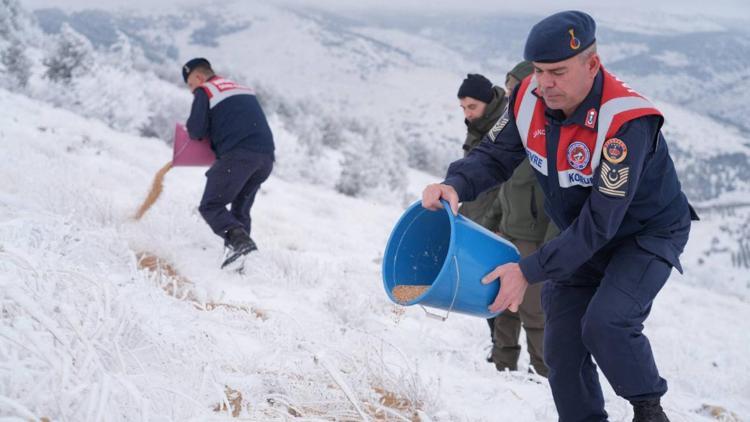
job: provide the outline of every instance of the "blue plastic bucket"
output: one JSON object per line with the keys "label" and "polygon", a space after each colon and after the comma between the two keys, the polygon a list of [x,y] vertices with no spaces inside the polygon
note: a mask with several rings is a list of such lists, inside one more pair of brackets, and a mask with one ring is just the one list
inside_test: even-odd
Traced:
{"label": "blue plastic bucket", "polygon": [[[390,236],[385,251],[382,270],[384,287],[390,299],[395,303],[406,306],[417,304],[454,312],[487,318],[497,315],[489,312],[488,307],[496,298],[500,283],[481,284],[481,278],[499,265],[510,262],[517,262],[519,258],[518,250],[510,243],[465,217],[453,215],[448,204],[443,201],[444,209],[436,211],[425,210],[418,201],[408,208],[396,224]],[[428,286],[422,294],[408,301],[401,302],[393,295],[393,290],[397,285],[416,286]],[[437,316],[444,320],[447,316]]]}

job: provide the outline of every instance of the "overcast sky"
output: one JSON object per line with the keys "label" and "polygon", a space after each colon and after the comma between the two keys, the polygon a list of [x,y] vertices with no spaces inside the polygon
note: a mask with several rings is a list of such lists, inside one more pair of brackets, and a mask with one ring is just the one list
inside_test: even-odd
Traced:
{"label": "overcast sky", "polygon": [[[545,0],[359,0],[276,0],[288,3],[302,4],[334,10],[361,12],[369,10],[379,10],[396,12],[403,10],[426,12],[478,12],[517,11],[535,14],[545,14],[563,9],[579,9],[593,12],[618,10],[645,12],[651,10],[662,12],[670,12],[686,16],[695,15],[710,16],[750,21],[750,7],[747,0],[638,0],[616,1],[568,0],[563,3]],[[110,9],[175,10],[183,8],[205,7],[212,3],[223,6],[232,2],[205,0],[101,0],[94,2],[87,0],[21,0],[22,4],[30,9],[46,7],[56,7],[67,9],[97,8]]]}
{"label": "overcast sky", "polygon": [[291,2],[309,4],[335,9],[363,9],[367,7],[379,9],[386,9],[396,11],[406,9],[429,11],[485,12],[490,11],[516,11],[537,14],[545,14],[566,9],[595,10],[605,10],[609,9],[630,10],[638,9],[642,11],[653,10],[683,14],[698,14],[709,16],[750,19],[750,7],[747,0],[639,0],[617,1],[569,0],[563,2],[545,0],[429,0],[400,0],[396,1],[370,0],[349,1],[337,0],[285,0]]}

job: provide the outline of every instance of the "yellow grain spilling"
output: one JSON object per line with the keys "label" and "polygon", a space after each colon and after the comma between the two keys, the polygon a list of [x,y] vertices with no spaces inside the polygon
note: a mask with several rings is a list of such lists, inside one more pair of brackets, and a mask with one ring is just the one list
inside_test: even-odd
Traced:
{"label": "yellow grain spilling", "polygon": [[157,200],[162,192],[163,188],[163,181],[166,174],[172,167],[172,161],[170,161],[160,169],[156,174],[153,180],[150,192],[145,200],[136,213],[134,217],[135,220],[140,220],[143,216]]}
{"label": "yellow grain spilling", "polygon": [[406,303],[416,298],[424,293],[430,286],[428,285],[398,285],[393,288],[392,293],[393,295],[399,303]]}

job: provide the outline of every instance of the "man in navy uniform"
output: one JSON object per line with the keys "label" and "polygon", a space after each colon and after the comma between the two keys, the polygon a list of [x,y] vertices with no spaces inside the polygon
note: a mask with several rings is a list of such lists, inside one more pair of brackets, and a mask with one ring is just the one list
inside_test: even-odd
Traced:
{"label": "man in navy uniform", "polygon": [[[226,253],[222,268],[240,266],[241,257],[257,249],[255,242],[250,237],[251,225],[250,210],[260,186],[270,175],[274,161],[274,141],[269,125],[253,90],[216,75],[205,58],[196,58],[189,61],[183,66],[182,75],[186,83],[194,95],[191,112],[186,125],[189,135],[193,139],[209,138],[217,159],[206,174],[207,182],[199,208],[200,213],[215,233],[224,239]],[[225,207],[231,203],[230,211]]]}
{"label": "man in navy uniform", "polygon": [[423,192],[423,206],[433,210],[441,207],[439,199],[448,200],[455,214],[459,201],[469,201],[482,192],[510,178],[516,165],[528,158],[544,190],[546,212],[563,232],[517,263],[501,265],[482,279],[485,284],[501,278],[501,289],[490,311],[517,310],[529,284],[549,280],[542,289],[542,303],[546,318],[544,357],[549,370],[549,380],[560,421],[606,421],[607,416],[593,356],[616,393],[633,404],[635,421],[668,421],[659,401],[667,390],[667,382],[659,375],[649,342],[642,330],[655,296],[665,283],[673,267],[681,271],[679,257],[687,241],[692,219],[698,219],[683,193],[661,131],[663,116],[650,102],[603,69],[596,51],[594,19],[582,12],[568,11],[549,16],[531,28],[525,47],[524,58],[534,64],[534,74],[524,79],[512,94],[507,117],[494,141],[486,139],[465,158],[451,164],[444,183],[428,185]]}

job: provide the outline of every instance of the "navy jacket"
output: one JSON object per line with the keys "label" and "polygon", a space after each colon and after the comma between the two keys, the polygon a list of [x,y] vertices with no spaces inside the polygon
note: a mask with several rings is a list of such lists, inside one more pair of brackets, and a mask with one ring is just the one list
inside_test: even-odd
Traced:
{"label": "navy jacket", "polygon": [[[679,257],[687,240],[691,217],[696,217],[683,193],[665,141],[661,133],[662,118],[658,116],[643,116],[627,122],[614,135],[626,144],[628,151],[626,165],[630,167],[627,193],[620,197],[605,195],[599,190],[602,164],[593,173],[593,187],[575,186],[561,187],[553,158],[547,164],[549,177],[536,170],[537,176],[545,194],[545,210],[562,232],[559,236],[545,244],[536,252],[518,262],[523,273],[530,283],[552,280],[564,280],[592,265],[599,271],[605,267],[612,250],[627,239],[634,239],[644,249],[660,257],[681,271]],[[515,168],[527,155],[516,125],[514,106],[518,92],[516,87],[508,112],[509,122],[493,141],[487,138],[466,157],[451,164],[444,183],[455,187],[461,201],[472,200],[480,193],[510,178]],[[561,128],[567,125],[584,125],[588,113],[601,107],[602,75],[600,71],[590,92],[571,117],[565,118],[561,111],[545,108],[547,157],[556,157]]]}
{"label": "navy jacket", "polygon": [[191,111],[186,126],[191,139],[211,138],[211,147],[219,158],[232,150],[239,149],[263,153],[273,153],[275,148],[272,133],[262,109],[252,90],[217,76],[213,76],[203,85],[195,90]]}

